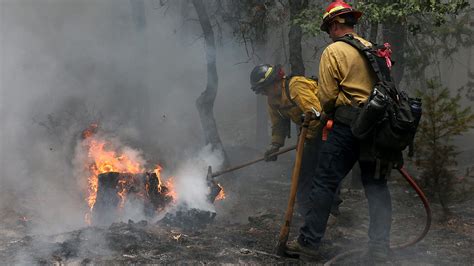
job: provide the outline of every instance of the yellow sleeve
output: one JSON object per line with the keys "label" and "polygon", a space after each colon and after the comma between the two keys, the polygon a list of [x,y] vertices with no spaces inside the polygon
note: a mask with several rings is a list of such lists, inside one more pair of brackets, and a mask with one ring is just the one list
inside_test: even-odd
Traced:
{"label": "yellow sleeve", "polygon": [[312,86],[307,82],[296,79],[290,83],[290,96],[297,106],[301,109],[304,114],[309,111],[312,112],[314,107],[318,112],[321,112],[321,105],[319,100],[316,95],[316,91],[314,91]]}
{"label": "yellow sleeve", "polygon": [[339,68],[337,62],[337,56],[329,45],[324,51],[321,58],[319,69],[319,83],[320,87],[317,95],[320,101],[322,108],[325,113],[330,113],[334,112],[335,106],[336,101],[339,93],[339,87],[340,73]]}
{"label": "yellow sleeve", "polygon": [[277,110],[268,105],[268,110],[270,117],[272,126],[271,127],[272,130],[271,135],[272,135],[271,140],[272,143],[281,144],[279,145],[284,146],[285,142],[285,139],[288,135],[290,127],[290,120],[286,118],[284,118],[279,114]]}

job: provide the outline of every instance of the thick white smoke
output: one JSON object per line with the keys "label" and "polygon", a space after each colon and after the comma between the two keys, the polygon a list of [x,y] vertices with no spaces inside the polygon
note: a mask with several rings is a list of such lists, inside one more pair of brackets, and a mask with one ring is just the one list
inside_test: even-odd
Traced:
{"label": "thick white smoke", "polygon": [[[107,132],[120,139],[124,147],[140,150],[149,164],[160,163],[165,167],[163,176],[175,175],[183,201],[193,207],[212,209],[203,199],[196,200],[193,195],[204,195],[207,166],[212,165],[214,170],[218,170],[219,156],[201,150],[204,140],[195,102],[206,86],[206,59],[201,26],[196,22],[192,4],[188,1],[167,1],[167,7],[161,9],[145,0],[142,14],[132,7],[133,0],[1,0],[1,42],[0,135],[0,209],[8,208],[31,219],[38,232],[69,230],[84,225],[83,215],[87,208],[84,199],[85,181],[79,180],[74,165],[75,148],[80,138],[81,131],[93,122],[98,122]],[[221,138],[225,147],[253,145],[255,138],[255,96],[248,87],[248,75],[255,62],[249,60],[244,47],[236,43],[235,37],[224,34],[216,34],[218,46],[217,59],[219,86],[214,109]]]}
{"label": "thick white smoke", "polygon": [[222,166],[223,158],[221,152],[215,150],[213,151],[210,145],[207,145],[196,154],[183,162],[183,164],[178,166],[176,173],[176,187],[178,206],[183,205],[189,208],[195,208],[210,211],[214,211],[214,205],[209,201],[207,196],[209,193],[209,187],[206,179],[208,166],[211,166],[214,171],[218,170]]}

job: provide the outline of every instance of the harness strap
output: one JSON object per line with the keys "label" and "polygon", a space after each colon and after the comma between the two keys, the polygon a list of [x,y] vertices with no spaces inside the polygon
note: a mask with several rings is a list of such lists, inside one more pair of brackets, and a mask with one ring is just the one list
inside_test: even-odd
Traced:
{"label": "harness strap", "polygon": [[346,43],[357,49],[368,60],[369,64],[376,75],[379,81],[384,81],[386,80],[383,75],[379,65],[376,57],[373,53],[374,50],[373,47],[367,46],[364,45],[360,40],[356,39],[353,35],[349,34],[347,34],[337,39],[336,41],[341,41]]}
{"label": "harness strap", "polygon": [[285,93],[287,97],[292,104],[293,107],[298,105],[293,101],[293,99],[291,97],[289,89],[289,84],[292,77],[287,77],[285,80]]}

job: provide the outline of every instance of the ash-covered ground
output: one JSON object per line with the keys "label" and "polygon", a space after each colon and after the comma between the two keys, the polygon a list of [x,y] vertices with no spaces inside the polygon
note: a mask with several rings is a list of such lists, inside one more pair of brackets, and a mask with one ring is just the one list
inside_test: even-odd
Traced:
{"label": "ash-covered ground", "polygon": [[[341,214],[328,230],[325,242],[330,246],[328,254],[321,258],[309,258],[291,259],[274,256],[274,250],[287,201],[293,155],[282,155],[277,162],[261,163],[236,172],[232,175],[219,179],[226,189],[227,199],[216,203],[217,217],[205,227],[186,228],[182,226],[173,226],[166,222],[127,221],[115,223],[105,227],[89,227],[53,235],[32,235],[29,230],[36,224],[34,218],[28,219],[28,214],[18,210],[5,209],[1,212],[0,245],[0,260],[2,264],[45,264],[62,263],[71,264],[190,263],[221,264],[225,263],[238,264],[290,264],[323,263],[337,253],[357,247],[361,247],[367,240],[366,234],[368,223],[367,208],[363,191],[346,187],[341,191],[344,202],[341,206]],[[447,220],[440,220],[440,207],[433,203],[434,217],[432,228],[427,237],[414,247],[395,252],[391,261],[386,262],[390,265],[474,265],[474,200],[473,198],[452,205],[453,216]],[[423,227],[425,216],[421,203],[416,195],[397,174],[393,174],[390,184],[393,198],[394,215],[392,231],[392,244],[398,244],[417,236]],[[232,158],[252,158],[260,155],[252,150],[234,149],[229,151]],[[337,262],[341,264],[364,264],[357,254]],[[301,217],[295,216],[290,239],[296,236],[298,228],[302,221]]]}

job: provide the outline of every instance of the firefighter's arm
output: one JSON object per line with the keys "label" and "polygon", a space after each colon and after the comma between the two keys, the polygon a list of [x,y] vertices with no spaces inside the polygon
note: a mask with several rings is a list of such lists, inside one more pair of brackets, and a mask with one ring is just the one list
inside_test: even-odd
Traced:
{"label": "firefighter's arm", "polygon": [[271,135],[272,135],[271,139],[271,143],[276,145],[283,146],[285,143],[285,139],[288,135],[290,126],[290,120],[282,117],[278,112],[279,111],[273,108],[269,105],[268,108],[272,126],[271,127],[272,130]]}
{"label": "firefighter's arm", "polygon": [[315,110],[320,113],[322,108],[320,102],[315,93],[307,82],[302,81],[294,78],[290,84],[290,96],[297,106],[301,109],[303,113],[312,112]]}
{"label": "firefighter's arm", "polygon": [[320,101],[322,108],[325,113],[333,113],[335,109],[336,102],[339,92],[338,80],[340,80],[340,75],[339,68],[337,62],[338,59],[331,46],[328,46],[324,51],[321,58],[319,69],[319,83],[320,87],[317,95]]}

